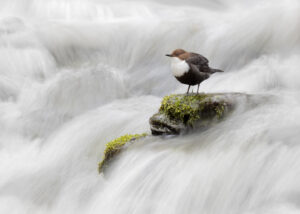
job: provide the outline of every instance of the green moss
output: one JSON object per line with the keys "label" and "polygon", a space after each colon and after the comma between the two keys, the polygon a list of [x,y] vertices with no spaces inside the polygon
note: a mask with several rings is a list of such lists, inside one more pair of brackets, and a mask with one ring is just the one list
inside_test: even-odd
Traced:
{"label": "green moss", "polygon": [[201,119],[213,118],[213,117],[217,116],[217,118],[221,118],[224,114],[226,107],[226,103],[222,101],[213,101],[215,94],[194,94],[190,95],[172,95],[164,97],[160,108],[160,112],[162,112],[166,115],[171,119],[180,121],[187,125],[193,126],[195,122]]}
{"label": "green moss", "polygon": [[219,103],[215,108],[215,111],[217,115],[218,118],[220,119],[224,116],[226,108],[226,103],[224,102]]}
{"label": "green moss", "polygon": [[142,134],[132,134],[134,135],[129,134],[122,136],[111,141],[106,144],[106,148],[105,148],[103,160],[99,163],[98,169],[99,173],[104,172],[102,171],[106,168],[110,161],[114,158],[116,154],[120,153],[126,143],[131,142],[140,138],[147,136],[146,132]]}

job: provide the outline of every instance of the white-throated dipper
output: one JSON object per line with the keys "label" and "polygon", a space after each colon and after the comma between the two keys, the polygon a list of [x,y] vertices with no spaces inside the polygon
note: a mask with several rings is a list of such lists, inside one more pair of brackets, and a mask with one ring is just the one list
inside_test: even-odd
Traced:
{"label": "white-throated dipper", "polygon": [[210,62],[205,57],[199,54],[190,52],[186,52],[185,50],[181,49],[177,49],[172,52],[172,54],[166,54],[166,56],[171,57],[172,57],[171,66],[172,73],[175,78],[181,83],[189,85],[188,87],[187,94],[189,93],[190,86],[197,85],[198,85],[197,90],[197,94],[198,92],[200,83],[206,79],[210,77],[210,75],[216,72],[223,72],[222,70],[214,69],[210,68],[208,64]]}

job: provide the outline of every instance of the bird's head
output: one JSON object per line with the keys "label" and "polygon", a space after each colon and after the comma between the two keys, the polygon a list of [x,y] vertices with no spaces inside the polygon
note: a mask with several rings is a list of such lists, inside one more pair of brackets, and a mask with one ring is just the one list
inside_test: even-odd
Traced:
{"label": "bird's head", "polygon": [[166,54],[166,56],[171,57],[178,57],[183,54],[187,52],[186,51],[182,49],[177,49],[173,51],[172,54]]}

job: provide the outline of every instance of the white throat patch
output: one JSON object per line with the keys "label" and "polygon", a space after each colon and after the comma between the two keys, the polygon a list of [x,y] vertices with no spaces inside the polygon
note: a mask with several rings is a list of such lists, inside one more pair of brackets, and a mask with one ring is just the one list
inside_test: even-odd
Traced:
{"label": "white throat patch", "polygon": [[184,61],[186,60],[180,60],[180,59],[176,57],[172,57],[171,63],[171,67],[172,73],[175,77],[179,77],[184,75],[189,69],[189,65]]}

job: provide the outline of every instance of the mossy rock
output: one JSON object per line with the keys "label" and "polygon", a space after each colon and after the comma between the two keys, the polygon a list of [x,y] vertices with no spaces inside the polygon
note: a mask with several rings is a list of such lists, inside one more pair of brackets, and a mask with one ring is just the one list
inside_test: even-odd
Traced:
{"label": "mossy rock", "polygon": [[105,170],[111,162],[112,162],[116,155],[120,153],[124,148],[124,147],[127,143],[134,142],[134,141],[143,137],[145,137],[148,135],[145,133],[141,134],[128,134],[115,139],[107,143],[106,146],[104,153],[104,156],[101,162],[99,163],[98,168],[99,173],[104,172]]}
{"label": "mossy rock", "polygon": [[172,134],[179,134],[185,131],[198,127],[206,127],[214,122],[222,119],[232,109],[233,105],[232,101],[228,98],[228,94],[174,94],[163,98],[160,108],[158,113],[154,114],[150,119],[150,123],[151,129],[153,135]]}
{"label": "mossy rock", "polygon": [[185,129],[186,125],[182,122],[178,120],[174,120],[170,119],[167,115],[161,112],[159,112],[155,114],[150,118],[150,123],[151,131],[153,135],[158,135],[165,134],[169,135],[176,134],[180,134],[181,131]]}

